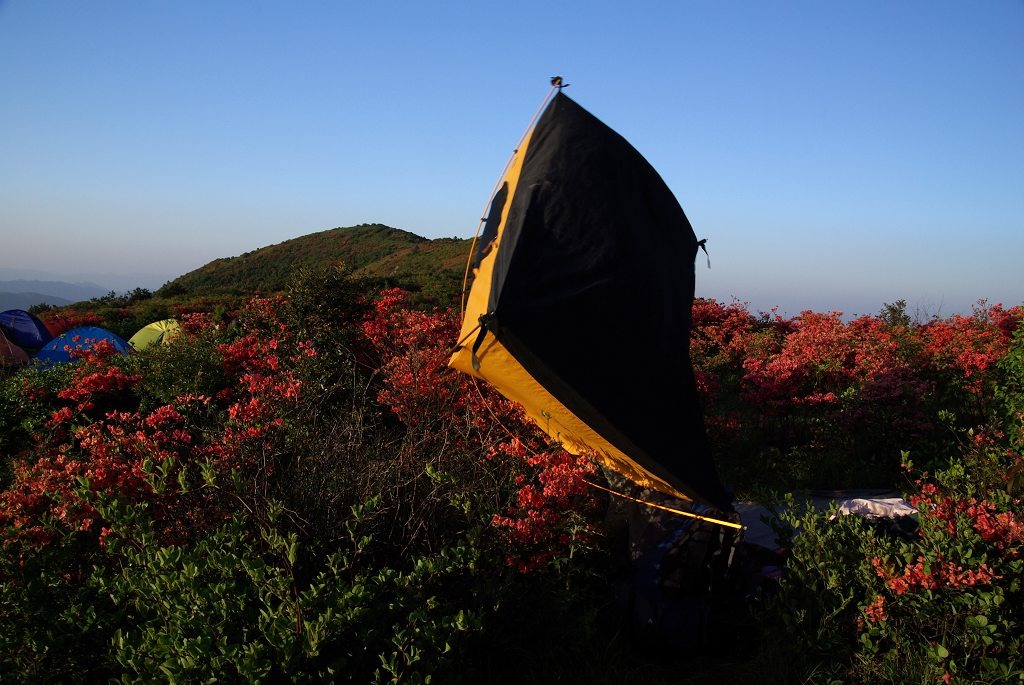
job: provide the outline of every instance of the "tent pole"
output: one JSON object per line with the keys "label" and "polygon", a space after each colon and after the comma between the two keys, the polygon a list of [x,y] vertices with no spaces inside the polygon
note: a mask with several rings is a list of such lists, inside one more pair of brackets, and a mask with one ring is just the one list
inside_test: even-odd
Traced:
{"label": "tent pole", "polygon": [[662,505],[633,497],[609,488],[599,485],[588,480],[584,479],[584,482],[593,487],[632,501],[638,503],[654,508],[663,510],[668,512],[714,524],[739,530],[745,530],[747,527],[742,524],[706,516]]}
{"label": "tent pole", "polygon": [[551,88],[536,111],[507,161],[489,195],[471,243],[463,279],[462,290],[462,296],[460,306],[460,317],[465,315],[466,301],[466,293],[469,276],[477,241],[482,227],[487,220],[487,213],[505,175],[522,146],[523,142],[531,132],[537,120],[555,93],[566,87],[562,83],[561,77],[552,77],[551,82]]}

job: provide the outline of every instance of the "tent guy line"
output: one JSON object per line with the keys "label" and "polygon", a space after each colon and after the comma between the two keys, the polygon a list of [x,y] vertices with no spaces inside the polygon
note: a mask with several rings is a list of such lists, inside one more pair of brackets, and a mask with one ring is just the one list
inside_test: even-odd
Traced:
{"label": "tent guy line", "polygon": [[631,496],[613,489],[598,484],[584,478],[583,482],[596,489],[602,490],[627,500],[653,508],[690,518],[727,527],[745,531],[747,528],[744,524],[732,521],[711,517],[680,509],[667,506]]}

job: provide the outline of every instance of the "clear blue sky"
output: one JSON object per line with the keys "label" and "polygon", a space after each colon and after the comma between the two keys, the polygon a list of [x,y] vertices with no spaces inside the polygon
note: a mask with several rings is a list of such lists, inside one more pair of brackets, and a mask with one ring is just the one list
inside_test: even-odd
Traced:
{"label": "clear blue sky", "polygon": [[979,299],[1011,305],[1024,303],[1024,6],[1023,0],[948,1],[698,1],[348,2],[0,0],[0,280],[28,276],[94,280],[108,288],[152,287],[211,261],[332,227],[380,222],[427,237],[472,237],[498,174],[557,73],[565,76],[572,97],[631,141],[663,175],[711,251],[711,270],[697,257],[697,295],[795,314],[804,309],[868,315],[901,297],[923,314],[965,312]]}

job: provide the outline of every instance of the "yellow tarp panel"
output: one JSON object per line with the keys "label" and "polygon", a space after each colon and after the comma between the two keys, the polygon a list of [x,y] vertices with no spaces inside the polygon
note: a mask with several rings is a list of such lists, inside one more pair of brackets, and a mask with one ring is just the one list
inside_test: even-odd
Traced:
{"label": "yellow tarp panel", "polygon": [[148,324],[135,333],[128,341],[131,346],[136,350],[141,350],[155,344],[165,344],[180,333],[180,325],[178,321],[174,319],[165,319]]}
{"label": "yellow tarp panel", "polygon": [[[606,466],[641,486],[653,489],[683,500],[692,499],[667,482],[653,475],[593,430],[560,403],[526,372],[522,367],[492,335],[488,334],[477,352],[479,371],[473,369],[471,343],[474,335],[470,334],[470,344],[465,345],[452,356],[449,365],[463,372],[486,380],[508,399],[521,405],[531,419],[552,438],[573,454],[593,453]],[[471,327],[464,334],[473,332]]]}

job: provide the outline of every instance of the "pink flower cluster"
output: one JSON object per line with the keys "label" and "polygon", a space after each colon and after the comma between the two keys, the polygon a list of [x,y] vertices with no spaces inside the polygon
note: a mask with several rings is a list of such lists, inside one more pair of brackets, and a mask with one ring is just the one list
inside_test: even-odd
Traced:
{"label": "pink flower cluster", "polygon": [[960,565],[944,560],[940,554],[935,560],[930,560],[920,554],[915,561],[908,564],[901,573],[897,573],[877,556],[871,560],[877,574],[897,596],[922,590],[938,590],[942,588],[957,589],[990,584],[1002,577],[995,574],[987,563],[980,564],[977,568],[967,569]]}

